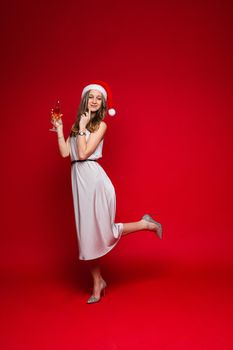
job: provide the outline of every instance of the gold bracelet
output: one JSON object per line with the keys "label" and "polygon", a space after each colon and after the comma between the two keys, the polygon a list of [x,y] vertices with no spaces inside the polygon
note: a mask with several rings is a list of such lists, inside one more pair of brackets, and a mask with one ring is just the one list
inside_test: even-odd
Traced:
{"label": "gold bracelet", "polygon": [[64,136],[60,136],[60,137],[57,138],[59,139],[64,138]]}

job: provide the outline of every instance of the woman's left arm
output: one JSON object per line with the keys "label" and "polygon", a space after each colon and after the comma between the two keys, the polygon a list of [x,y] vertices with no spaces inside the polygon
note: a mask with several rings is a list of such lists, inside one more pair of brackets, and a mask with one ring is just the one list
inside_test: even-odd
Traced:
{"label": "woman's left arm", "polygon": [[[86,140],[85,135],[82,136],[77,134],[77,146],[79,159],[82,160],[86,159],[94,152],[98,145],[101,141],[102,140],[107,129],[107,124],[103,121],[101,121],[100,125],[97,131],[91,133],[87,143]],[[85,131],[84,128],[80,128],[80,131]]]}

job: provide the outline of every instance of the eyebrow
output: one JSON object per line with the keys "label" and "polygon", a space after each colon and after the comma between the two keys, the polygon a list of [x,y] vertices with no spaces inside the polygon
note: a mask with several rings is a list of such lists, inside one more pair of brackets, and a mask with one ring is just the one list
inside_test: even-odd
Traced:
{"label": "eyebrow", "polygon": [[[89,95],[90,96],[94,96],[91,92]],[[101,99],[101,95],[97,95],[96,97],[100,97]]]}

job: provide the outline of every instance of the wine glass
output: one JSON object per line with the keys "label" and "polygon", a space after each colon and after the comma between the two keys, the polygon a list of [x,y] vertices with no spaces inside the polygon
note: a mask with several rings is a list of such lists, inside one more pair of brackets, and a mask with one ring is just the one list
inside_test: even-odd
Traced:
{"label": "wine glass", "polygon": [[[53,109],[52,110],[52,120],[56,122],[57,121],[61,118],[62,114],[61,113],[61,109],[60,102],[58,99],[55,104]],[[48,131],[52,131],[57,132],[57,130],[55,126],[53,124],[53,127]]]}

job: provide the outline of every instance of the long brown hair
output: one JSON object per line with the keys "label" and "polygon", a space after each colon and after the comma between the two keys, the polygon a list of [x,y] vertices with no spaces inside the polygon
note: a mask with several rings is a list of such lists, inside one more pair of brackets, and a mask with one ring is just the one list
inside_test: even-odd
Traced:
{"label": "long brown hair", "polygon": [[[106,102],[102,94],[101,93],[102,99],[102,101],[101,106],[97,112],[96,110],[94,117],[90,120],[86,126],[86,127],[90,132],[94,132],[95,131],[99,128],[100,122],[104,119],[106,114],[107,106]],[[75,137],[77,134],[79,130],[79,124],[82,113],[83,114],[88,111],[88,103],[90,90],[84,94],[84,95],[80,102],[75,122],[72,127],[70,133],[70,137]]]}

